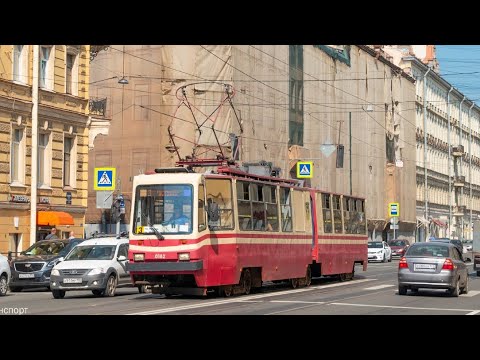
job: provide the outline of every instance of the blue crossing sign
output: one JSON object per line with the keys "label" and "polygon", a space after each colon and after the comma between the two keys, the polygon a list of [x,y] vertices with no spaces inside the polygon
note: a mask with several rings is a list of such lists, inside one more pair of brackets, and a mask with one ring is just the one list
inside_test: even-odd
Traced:
{"label": "blue crossing sign", "polygon": [[388,204],[389,214],[390,217],[399,217],[400,215],[399,207],[399,203],[395,202],[394,203],[390,203]]}
{"label": "blue crossing sign", "polygon": [[313,176],[313,162],[306,162],[298,161],[297,164],[296,172],[297,178],[312,178]]}
{"label": "blue crossing sign", "polygon": [[104,167],[100,168],[94,168],[94,190],[109,190],[111,191],[115,190],[116,176],[116,168],[108,167]]}

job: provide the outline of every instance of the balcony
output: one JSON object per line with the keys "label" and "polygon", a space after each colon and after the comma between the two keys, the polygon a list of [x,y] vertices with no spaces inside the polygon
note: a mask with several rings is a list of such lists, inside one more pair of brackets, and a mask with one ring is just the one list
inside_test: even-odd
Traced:
{"label": "balcony", "polygon": [[89,105],[90,115],[105,116],[106,112],[107,98],[101,98],[103,99],[97,98],[90,98],[89,103]]}
{"label": "balcony", "polygon": [[465,176],[454,176],[453,183],[454,186],[457,187],[464,187],[465,185]]}
{"label": "balcony", "polygon": [[464,216],[464,214],[466,211],[466,206],[457,206],[453,207],[453,215],[456,216]]}
{"label": "balcony", "polygon": [[463,145],[459,145],[457,146],[453,146],[452,149],[452,155],[456,157],[460,157],[463,156],[464,152],[464,147]]}

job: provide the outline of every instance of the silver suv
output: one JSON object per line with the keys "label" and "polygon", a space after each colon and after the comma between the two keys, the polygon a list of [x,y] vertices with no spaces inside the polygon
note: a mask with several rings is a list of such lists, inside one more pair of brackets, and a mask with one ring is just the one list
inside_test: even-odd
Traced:
{"label": "silver suv", "polygon": [[[90,290],[96,296],[100,296],[113,297],[117,287],[133,286],[130,276],[125,267],[127,262],[129,242],[127,238],[116,238],[114,235],[109,237],[95,238],[85,241],[77,246],[66,256],[64,260],[56,265],[51,272],[50,283],[52,294],[55,299],[59,299],[65,296],[66,291],[77,290]],[[142,292],[141,288],[138,289]]]}

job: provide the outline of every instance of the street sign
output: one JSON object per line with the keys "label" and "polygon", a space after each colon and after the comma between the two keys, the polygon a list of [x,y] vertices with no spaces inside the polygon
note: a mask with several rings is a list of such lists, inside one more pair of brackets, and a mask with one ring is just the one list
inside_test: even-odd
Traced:
{"label": "street sign", "polygon": [[397,224],[392,224],[390,227],[390,229],[394,230],[398,230],[399,229],[399,225]]}
{"label": "street sign", "polygon": [[99,209],[109,209],[112,207],[113,199],[113,191],[97,191],[96,194],[96,208]]}
{"label": "street sign", "polygon": [[298,163],[297,161],[297,169],[296,174],[297,172],[297,178],[312,178],[313,176],[313,162],[303,162],[299,161]]}
{"label": "street sign", "polygon": [[389,216],[392,217],[399,217],[400,215],[399,207],[399,203],[395,203],[397,202],[393,203],[389,203],[388,206]]}
{"label": "street sign", "polygon": [[110,167],[103,167],[99,168],[94,168],[94,190],[108,190],[112,191],[115,190],[116,176],[116,168]]}
{"label": "street sign", "polygon": [[390,223],[393,225],[397,225],[399,221],[398,218],[399,217],[391,217],[390,219]]}

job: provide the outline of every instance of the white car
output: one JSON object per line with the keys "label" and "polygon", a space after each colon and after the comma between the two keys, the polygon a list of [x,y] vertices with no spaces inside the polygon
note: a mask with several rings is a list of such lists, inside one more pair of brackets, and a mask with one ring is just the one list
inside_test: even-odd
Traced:
{"label": "white car", "polygon": [[11,273],[9,263],[7,257],[4,256],[0,254],[0,296],[5,296],[7,292],[9,283],[11,278]]}
{"label": "white car", "polygon": [[392,259],[392,251],[390,247],[386,242],[382,241],[372,241],[368,242],[368,261],[381,261],[385,262],[389,261],[389,263]]}
{"label": "white car", "polygon": [[112,237],[96,238],[87,240],[79,244],[73,249],[69,253],[62,262],[58,263],[52,270],[50,280],[50,287],[54,298],[59,299],[65,296],[66,291],[77,290],[90,290],[96,296],[114,296],[117,287],[128,286],[133,286],[129,274],[126,270],[126,264],[128,260],[128,251],[129,241],[125,238]]}

